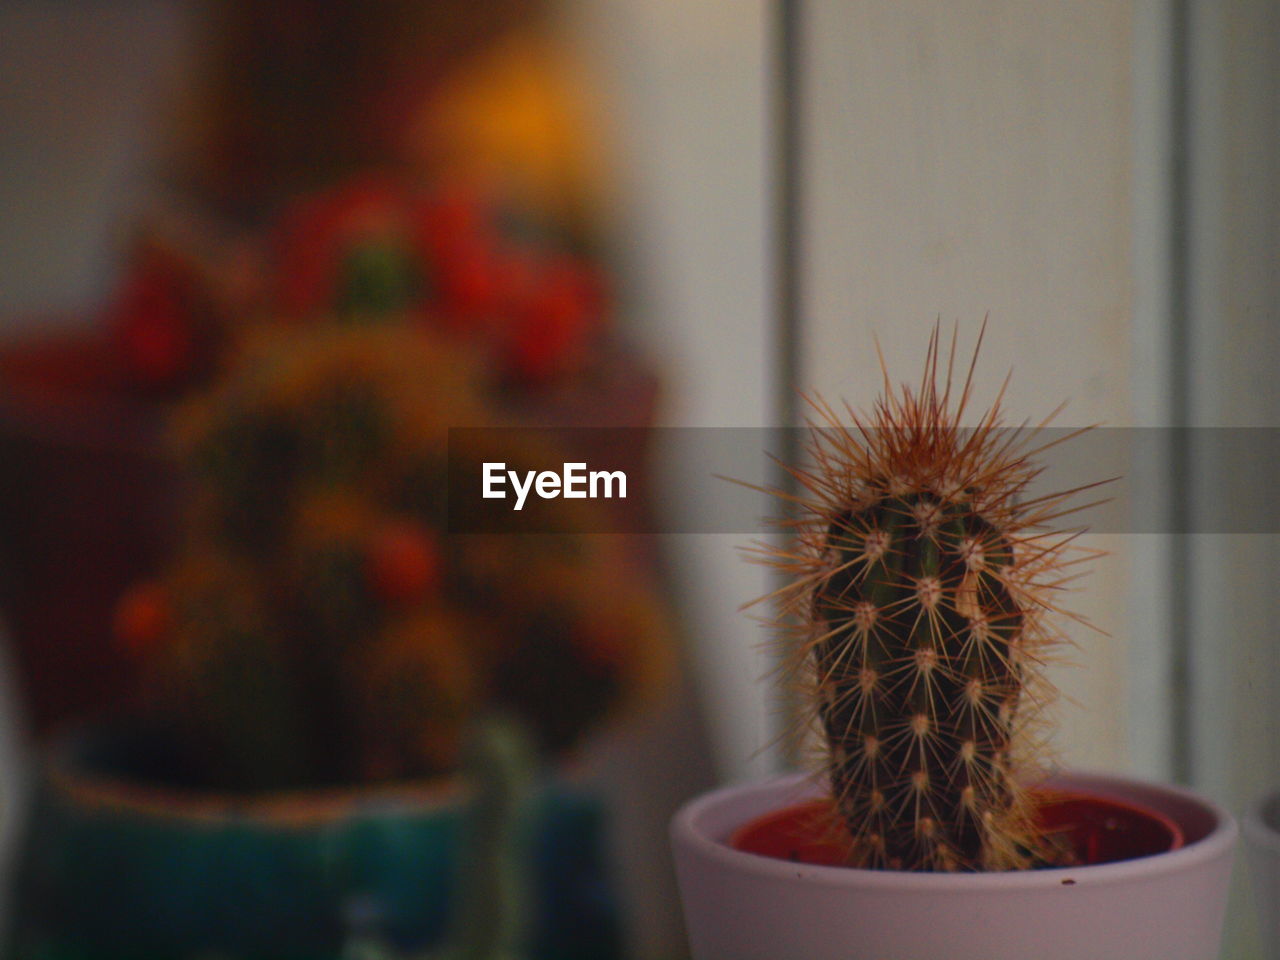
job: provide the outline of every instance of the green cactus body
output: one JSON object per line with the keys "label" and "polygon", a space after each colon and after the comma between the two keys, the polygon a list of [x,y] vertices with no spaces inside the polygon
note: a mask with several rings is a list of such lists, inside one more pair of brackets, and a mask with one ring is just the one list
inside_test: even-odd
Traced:
{"label": "green cactus body", "polygon": [[526,956],[525,945],[529,935],[530,894],[528,877],[530,810],[535,774],[536,746],[519,722],[493,715],[479,723],[468,764],[474,794],[467,832],[468,846],[460,882],[460,902],[450,948],[439,960],[514,960]]}
{"label": "green cactus body", "polygon": [[1013,545],[964,499],[946,498],[929,489],[903,493],[872,487],[865,507],[839,514],[828,524],[824,554],[830,567],[813,591],[814,621],[822,631],[813,651],[820,692],[819,719],[830,748],[829,774],[841,814],[855,836],[855,858],[866,865],[913,870],[955,870],[994,862],[1010,867],[1030,856],[1030,838],[1003,839],[995,831],[1012,829],[1019,793],[1011,779],[1009,759],[1022,680],[1017,650],[1024,613],[1003,577],[1013,560]]}
{"label": "green cactus body", "polygon": [[1007,870],[1064,862],[1057,842],[1037,828],[1034,795],[1026,788],[1040,773],[1036,727],[1053,692],[1042,670],[1047,656],[1063,639],[1053,625],[1066,567],[1076,562],[1073,531],[1058,530],[1055,521],[1076,509],[1069,500],[1077,491],[1031,496],[1030,485],[1039,474],[1035,428],[1010,433],[1001,427],[999,401],[970,427],[960,426],[971,394],[973,367],[957,398],[951,392],[951,360],[939,388],[939,344],[935,330],[920,387],[888,388],[868,416],[846,409],[851,424],[815,399],[808,466],[790,467],[798,493],[780,492],[794,507],[795,539],[784,547],[762,546],[759,557],[788,575],[774,598],[789,671],[805,691],[802,714],[814,726],[837,815],[851,836],[850,863],[860,867],[922,871]]}

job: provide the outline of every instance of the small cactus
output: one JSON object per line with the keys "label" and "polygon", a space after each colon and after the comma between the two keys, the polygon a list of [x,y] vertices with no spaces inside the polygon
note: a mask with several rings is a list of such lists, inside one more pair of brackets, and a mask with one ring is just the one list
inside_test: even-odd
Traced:
{"label": "small cactus", "polygon": [[1026,784],[1036,765],[1035,723],[1052,692],[1043,675],[1046,654],[1062,640],[1053,627],[1051,595],[1063,582],[1073,534],[1047,529],[1074,491],[1029,499],[1029,486],[1038,473],[1031,431],[1012,433],[1001,428],[1000,400],[971,429],[961,426],[973,383],[973,365],[958,397],[952,395],[955,336],[939,387],[939,335],[935,328],[920,388],[887,389],[868,417],[852,414],[853,426],[841,426],[833,410],[814,401],[820,424],[811,424],[811,467],[790,469],[800,490],[796,545],[768,557],[791,576],[778,594],[781,624],[801,637],[790,647],[794,672],[806,681],[837,813],[852,835],[851,865],[870,868],[925,871],[1016,870],[1056,862],[1062,854],[1038,828]]}

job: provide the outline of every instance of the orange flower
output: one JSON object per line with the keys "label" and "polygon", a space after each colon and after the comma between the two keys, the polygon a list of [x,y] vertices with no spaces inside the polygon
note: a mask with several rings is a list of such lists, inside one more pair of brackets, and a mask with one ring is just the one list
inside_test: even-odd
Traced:
{"label": "orange flower", "polygon": [[122,596],[116,607],[113,626],[114,636],[123,649],[132,655],[141,657],[153,651],[172,632],[173,618],[168,592],[159,582],[146,582],[134,586]]}

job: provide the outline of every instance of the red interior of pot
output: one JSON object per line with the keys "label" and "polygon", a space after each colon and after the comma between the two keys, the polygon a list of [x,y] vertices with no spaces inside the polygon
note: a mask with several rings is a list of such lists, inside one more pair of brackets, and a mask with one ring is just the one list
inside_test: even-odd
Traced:
{"label": "red interior of pot", "polygon": [[[1173,820],[1156,811],[1112,799],[1082,794],[1047,790],[1039,793],[1038,820],[1046,830],[1065,836],[1076,853],[1077,862],[1086,865],[1112,863],[1166,852],[1183,846],[1183,833]],[[769,813],[740,827],[730,838],[730,844],[736,849],[765,856],[816,865],[839,866],[847,864],[850,841],[848,831],[825,800],[814,800]]]}

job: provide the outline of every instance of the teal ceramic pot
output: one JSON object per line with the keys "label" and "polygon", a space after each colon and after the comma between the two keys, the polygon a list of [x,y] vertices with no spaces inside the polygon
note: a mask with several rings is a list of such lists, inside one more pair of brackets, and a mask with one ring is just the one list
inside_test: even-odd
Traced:
{"label": "teal ceramic pot", "polygon": [[[465,791],[447,782],[380,788],[322,791],[244,799],[165,787],[145,775],[157,766],[155,755],[135,738],[97,734],[67,741],[48,763],[38,791],[16,877],[11,957],[162,960],[202,956],[319,960],[338,957],[359,938],[371,937],[397,952],[416,952],[440,945],[448,931],[463,857]],[[531,960],[614,960],[622,955],[616,906],[606,875],[601,802],[593,794],[562,782],[541,787],[531,814],[533,834],[528,876],[533,893]]]}

